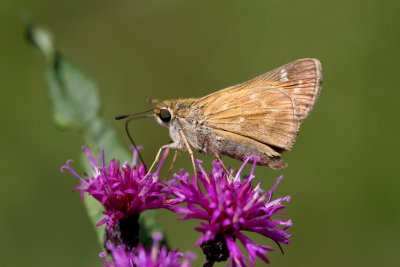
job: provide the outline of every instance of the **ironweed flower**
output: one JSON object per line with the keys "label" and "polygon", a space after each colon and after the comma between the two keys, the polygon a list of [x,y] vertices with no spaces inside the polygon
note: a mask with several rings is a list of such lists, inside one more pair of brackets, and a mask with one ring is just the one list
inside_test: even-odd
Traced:
{"label": "ironweed flower", "polygon": [[141,266],[152,267],[189,267],[191,263],[195,258],[194,254],[190,252],[183,253],[176,250],[168,251],[166,246],[159,248],[162,237],[161,233],[155,233],[152,235],[153,239],[153,243],[152,247],[149,252],[140,244],[139,246],[128,252],[123,245],[108,248],[111,253],[111,257],[113,260],[111,263],[106,257],[106,253],[101,253],[100,256],[105,259],[105,267],[137,267]]}
{"label": "ironweed flower", "polygon": [[62,173],[65,169],[79,179],[80,185],[74,189],[82,192],[82,200],[85,193],[87,193],[101,203],[105,209],[104,213],[105,217],[98,222],[97,226],[107,223],[106,232],[105,243],[109,241],[115,246],[122,244],[129,250],[138,244],[138,239],[139,225],[138,221],[140,213],[146,210],[164,208],[163,202],[168,198],[169,190],[166,184],[159,181],[157,173],[151,173],[146,176],[146,167],[142,164],[137,165],[138,152],[133,147],[133,158],[131,167],[126,161],[120,167],[120,162],[113,159],[106,165],[104,149],[100,158],[95,158],[88,148],[83,147],[83,150],[92,168],[92,176],[86,175],[82,177],[70,167],[72,160],[68,160],[61,168]]}
{"label": "ironweed flower", "polygon": [[[213,161],[212,172],[207,174],[202,166],[201,161],[197,161],[200,171],[196,177],[190,177],[188,173],[182,171],[174,177],[174,181],[170,183],[171,190],[175,197],[169,200],[169,209],[182,216],[180,220],[197,219],[204,221],[195,229],[203,234],[195,244],[202,248],[206,258],[205,266],[212,266],[214,262],[223,261],[230,257],[232,266],[254,266],[257,257],[269,264],[266,253],[274,248],[264,245],[255,243],[245,235],[245,231],[257,233],[273,240],[280,248],[280,243],[289,244],[290,234],[285,231],[292,225],[291,220],[274,219],[272,215],[279,214],[284,207],[283,202],[290,201],[290,195],[272,200],[273,193],[283,177],[279,177],[271,189],[267,192],[262,191],[260,182],[254,187],[252,183],[254,177],[254,171],[257,159],[256,157],[248,157],[234,176],[225,172],[221,163],[217,160]],[[249,175],[242,175],[243,168],[251,160],[255,161]],[[249,254],[247,259],[240,250],[236,241],[239,240]],[[185,202],[185,206],[177,205]]]}

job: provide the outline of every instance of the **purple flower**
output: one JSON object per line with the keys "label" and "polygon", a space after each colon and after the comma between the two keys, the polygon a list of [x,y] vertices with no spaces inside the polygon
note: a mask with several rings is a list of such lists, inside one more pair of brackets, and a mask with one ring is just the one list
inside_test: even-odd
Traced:
{"label": "purple flower", "polygon": [[125,244],[129,250],[138,244],[138,237],[139,225],[138,221],[140,213],[146,210],[155,209],[164,207],[163,202],[167,199],[170,192],[166,184],[159,181],[157,173],[151,173],[146,176],[146,169],[143,164],[137,165],[137,159],[138,153],[136,149],[133,149],[133,158],[131,167],[126,161],[120,167],[120,162],[113,159],[106,165],[104,150],[100,159],[94,157],[88,148],[82,148],[92,168],[92,176],[86,175],[82,177],[70,167],[71,160],[61,167],[61,171],[67,170],[80,180],[80,185],[74,189],[82,191],[82,199],[86,192],[100,202],[105,208],[104,212],[105,216],[97,225],[107,224],[106,231],[106,243],[109,239],[113,245]]}
{"label": "purple flower", "polygon": [[[169,200],[169,208],[178,214],[183,215],[180,220],[195,219],[202,220],[199,227],[194,228],[203,234],[195,244],[201,247],[206,256],[206,262],[203,266],[210,266],[217,261],[224,261],[230,256],[232,266],[249,266],[254,266],[257,257],[269,264],[266,252],[274,250],[271,247],[255,243],[245,235],[245,231],[257,233],[273,240],[280,248],[280,243],[289,244],[290,234],[285,231],[292,225],[291,220],[272,219],[273,215],[283,213],[279,212],[284,208],[283,202],[290,200],[290,195],[272,200],[273,193],[283,177],[278,178],[273,187],[267,192],[262,191],[260,182],[254,187],[252,183],[257,157],[248,157],[235,175],[227,174],[219,161],[214,161],[211,174],[206,174],[199,160],[197,163],[201,171],[197,177],[189,177],[189,174],[182,171],[175,177],[175,181],[171,183],[171,190],[176,197]],[[255,160],[249,175],[241,177],[243,169],[249,160]],[[248,253],[248,260],[240,250],[236,240],[241,242]],[[186,203],[185,207],[177,204]]]}
{"label": "purple flower", "polygon": [[160,242],[162,239],[162,235],[159,233],[153,233],[153,244],[151,250],[147,251],[141,244],[139,246],[128,252],[126,250],[123,245],[115,247],[109,247],[113,261],[114,262],[110,262],[106,257],[106,253],[101,253],[100,256],[105,259],[105,267],[136,267],[140,266],[153,267],[189,267],[191,262],[191,261],[195,259],[195,255],[190,252],[182,253],[176,250],[172,250],[168,252],[167,247],[163,246],[160,250],[159,247]]}

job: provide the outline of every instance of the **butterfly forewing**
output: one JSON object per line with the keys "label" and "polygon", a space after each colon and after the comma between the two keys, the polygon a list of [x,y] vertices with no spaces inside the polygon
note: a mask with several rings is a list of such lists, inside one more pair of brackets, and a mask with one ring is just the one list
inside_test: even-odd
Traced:
{"label": "butterfly forewing", "polygon": [[307,117],[319,95],[322,83],[322,71],[320,62],[316,59],[300,59],[287,64],[271,71],[254,79],[254,80],[258,80],[276,84],[276,86],[281,87],[291,96],[295,106],[296,116],[300,121]]}
{"label": "butterfly forewing", "polygon": [[265,145],[284,150],[290,150],[295,139],[300,123],[308,114],[312,108],[319,93],[322,79],[321,74],[321,67],[319,61],[315,59],[302,59],[290,63],[241,84],[227,88],[197,100],[193,105],[203,109],[204,120],[210,128],[222,130],[250,138],[260,143],[260,148]]}

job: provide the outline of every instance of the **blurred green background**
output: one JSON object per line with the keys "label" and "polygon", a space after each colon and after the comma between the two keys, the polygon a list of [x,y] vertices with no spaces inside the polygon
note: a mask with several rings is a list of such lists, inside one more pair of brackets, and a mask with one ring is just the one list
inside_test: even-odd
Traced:
{"label": "blurred green background", "polygon": [[[293,198],[288,209],[294,222],[292,244],[284,247],[284,256],[277,251],[269,253],[273,266],[399,266],[397,254],[400,250],[399,176],[397,167],[400,131],[398,105],[400,94],[398,82],[400,36],[399,1],[319,1],[315,0],[289,1],[282,0],[232,1],[145,0],[140,1],[68,0],[44,0],[28,1],[0,0],[0,108],[1,124],[0,249],[2,266],[100,266],[99,247],[78,194],[70,192],[76,181],[73,177],[59,172],[59,168],[69,157],[78,160],[83,141],[79,133],[59,130],[52,125],[43,76],[44,62],[24,40],[21,17],[28,13],[39,23],[52,31],[63,54],[99,85],[104,103],[103,114],[111,121],[116,114],[137,112],[149,109],[146,98],[198,97],[243,81],[298,58],[315,57],[321,60],[324,73],[324,82],[321,96],[309,118],[305,121],[293,151],[284,156],[290,166],[280,172],[258,167],[257,174],[267,188],[280,173],[286,176],[275,195],[291,194]],[[144,157],[150,163],[159,147],[169,141],[168,133],[153,121],[141,121],[133,125],[135,141],[145,146]],[[199,253],[192,245],[200,234],[192,232],[193,223],[177,222],[172,214],[161,212],[161,221],[166,228],[173,246]],[[114,122],[125,144],[129,145],[122,123]],[[186,154],[178,159],[177,166],[191,169]],[[239,166],[239,161],[227,160],[227,165]]]}

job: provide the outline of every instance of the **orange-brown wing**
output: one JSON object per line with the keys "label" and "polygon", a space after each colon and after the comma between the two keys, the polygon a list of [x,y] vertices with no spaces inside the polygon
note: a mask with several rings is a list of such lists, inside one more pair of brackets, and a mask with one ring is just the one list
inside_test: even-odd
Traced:
{"label": "orange-brown wing", "polygon": [[315,59],[302,59],[290,63],[241,84],[227,88],[204,97],[196,101],[193,105],[202,109],[207,126],[245,136],[261,143],[286,150],[290,150],[295,140],[296,135],[301,122],[310,112],[320,92],[322,78],[320,62]]}

